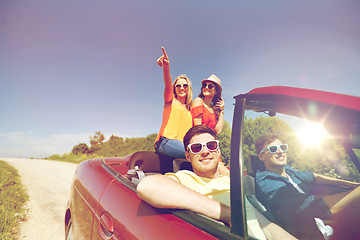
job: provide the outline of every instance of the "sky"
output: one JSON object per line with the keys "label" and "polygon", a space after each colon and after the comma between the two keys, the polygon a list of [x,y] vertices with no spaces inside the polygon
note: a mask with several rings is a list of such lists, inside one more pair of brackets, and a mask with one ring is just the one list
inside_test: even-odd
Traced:
{"label": "sky", "polygon": [[145,137],[158,132],[161,125],[164,87],[161,69],[155,60],[162,55],[161,46],[165,47],[170,60],[170,68],[173,79],[184,72],[193,82],[193,97],[200,93],[201,81],[214,73],[221,79],[225,104],[225,120],[232,124],[234,96],[258,87],[277,85],[308,88],[359,96],[360,56],[360,1],[337,0],[295,1],[192,0],[173,1],[163,0],[51,0],[0,0],[0,157],[47,157],[51,155],[69,153],[76,144],[89,142],[91,136],[100,130],[107,139],[112,135],[123,137]]}

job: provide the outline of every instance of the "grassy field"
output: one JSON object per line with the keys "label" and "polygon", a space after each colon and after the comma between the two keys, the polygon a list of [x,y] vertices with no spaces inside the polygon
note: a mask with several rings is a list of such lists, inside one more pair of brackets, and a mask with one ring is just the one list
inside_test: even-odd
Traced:
{"label": "grassy field", "polygon": [[24,220],[26,212],[25,208],[25,204],[29,198],[24,187],[23,186],[20,181],[20,177],[16,169],[11,166],[5,162],[0,160],[0,240],[11,240],[16,239],[17,231],[17,222]]}

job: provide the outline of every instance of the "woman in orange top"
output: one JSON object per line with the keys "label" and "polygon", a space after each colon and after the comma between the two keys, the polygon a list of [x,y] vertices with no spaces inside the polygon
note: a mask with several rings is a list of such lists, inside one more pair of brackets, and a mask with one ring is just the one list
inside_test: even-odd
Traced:
{"label": "woman in orange top", "polygon": [[163,55],[156,61],[163,69],[164,82],[165,86],[164,93],[164,107],[162,124],[155,143],[155,151],[174,158],[185,158],[185,149],[183,143],[183,138],[187,131],[192,127],[193,123],[191,114],[189,110],[191,106],[192,98],[191,80],[184,74],[177,77],[172,85],[172,81],[169,66],[169,60],[164,48],[162,46]]}
{"label": "woman in orange top", "polygon": [[194,125],[198,125],[202,124],[207,126],[214,130],[216,134],[220,134],[223,128],[224,102],[221,96],[222,88],[220,79],[216,75],[212,75],[206,79],[202,81],[202,85],[201,92],[197,98],[193,102],[191,109],[191,113],[194,121]]}

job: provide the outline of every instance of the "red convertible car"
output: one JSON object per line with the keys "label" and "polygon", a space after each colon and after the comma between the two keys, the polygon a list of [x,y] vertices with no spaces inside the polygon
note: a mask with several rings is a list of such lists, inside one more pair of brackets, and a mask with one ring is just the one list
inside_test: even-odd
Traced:
{"label": "red convertible car", "polygon": [[[136,186],[147,175],[164,173],[161,162],[162,157],[154,152],[137,152],[129,156],[88,160],[81,163],[76,170],[71,188],[71,195],[65,215],[65,239],[154,239],[158,240],[193,239],[266,239],[261,231],[251,231],[249,226],[257,221],[260,214],[271,220],[266,209],[255,198],[253,172],[257,169],[254,142],[257,136],[269,132],[279,133],[289,144],[288,164],[299,170],[307,170],[360,183],[360,97],[351,96],[321,91],[289,87],[274,86],[254,89],[247,93],[234,96],[235,103],[232,126],[230,158],[231,186],[231,213],[232,225],[228,226],[205,216],[186,210],[162,209],[153,207],[137,197]],[[182,159],[174,159],[172,172],[189,167],[189,163]],[[326,186],[319,186],[313,194],[328,194],[341,190]],[[255,210],[256,214],[248,211],[249,205]]]}

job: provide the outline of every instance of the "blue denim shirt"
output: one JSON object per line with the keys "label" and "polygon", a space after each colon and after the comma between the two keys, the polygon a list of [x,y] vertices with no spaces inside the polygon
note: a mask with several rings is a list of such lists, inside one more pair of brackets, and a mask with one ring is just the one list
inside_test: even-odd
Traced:
{"label": "blue denim shirt", "polygon": [[[256,196],[261,203],[271,212],[278,221],[278,223],[291,233],[298,235],[298,233],[304,231],[301,229],[306,227],[309,231],[311,227],[315,231],[319,232],[316,227],[314,216],[324,220],[330,218],[331,214],[330,210],[322,199],[310,193],[311,186],[315,181],[315,176],[310,172],[300,172],[295,170],[289,166],[285,165],[284,168],[286,173],[304,192],[304,194],[299,192],[290,182],[288,178],[266,170],[264,171],[257,171],[255,179],[256,181]],[[310,226],[305,226],[304,222],[309,223]]]}

